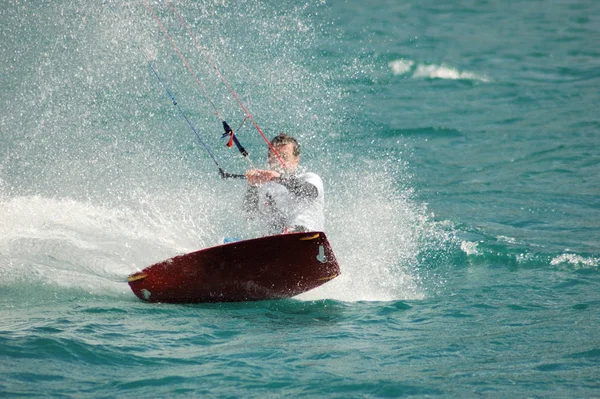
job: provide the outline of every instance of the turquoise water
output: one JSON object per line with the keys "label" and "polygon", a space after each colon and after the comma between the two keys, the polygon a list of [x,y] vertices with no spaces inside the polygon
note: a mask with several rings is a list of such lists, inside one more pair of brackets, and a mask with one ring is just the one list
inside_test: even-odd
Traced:
{"label": "turquoise water", "polygon": [[[168,257],[216,244],[224,236],[252,235],[252,229],[238,212],[245,183],[220,180],[213,164],[152,73],[143,56],[148,57],[226,170],[239,174],[249,165],[220,141],[221,125],[203,94],[155,24],[143,3],[90,2],[4,2],[0,7],[1,66],[0,209],[0,397],[600,397],[600,272],[600,117],[600,5],[593,1],[424,2],[290,1],[203,2],[186,0],[174,3],[269,137],[282,130],[297,136],[303,145],[302,164],[323,176],[326,187],[327,233],[343,270],[340,278],[294,299],[250,303],[195,305],[146,304],[135,298],[124,281],[127,275]],[[219,109],[235,128],[241,124],[244,114],[163,1],[152,4]],[[257,165],[263,164],[267,150],[248,122],[237,132]]]}

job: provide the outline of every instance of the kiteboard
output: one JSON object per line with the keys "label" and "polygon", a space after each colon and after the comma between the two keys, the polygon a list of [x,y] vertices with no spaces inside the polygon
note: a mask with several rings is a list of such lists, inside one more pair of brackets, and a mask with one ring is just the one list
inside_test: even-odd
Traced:
{"label": "kiteboard", "polygon": [[179,303],[226,302],[252,301],[292,297],[315,288],[331,280],[340,274],[340,268],[326,236],[323,232],[304,232],[278,235],[234,242],[205,249],[172,258],[150,266],[128,277],[128,282],[135,295],[141,299],[150,302]]}

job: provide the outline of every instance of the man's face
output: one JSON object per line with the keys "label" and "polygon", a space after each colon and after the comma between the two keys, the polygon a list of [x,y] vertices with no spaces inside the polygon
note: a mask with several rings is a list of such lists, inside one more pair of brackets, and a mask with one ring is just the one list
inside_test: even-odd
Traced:
{"label": "man's face", "polygon": [[298,165],[300,160],[300,157],[293,154],[294,147],[293,144],[280,144],[273,147],[279,156],[285,164],[285,170],[277,158],[277,156],[270,151],[269,152],[267,161],[270,169],[277,171],[281,173],[286,172],[290,173],[294,171]]}

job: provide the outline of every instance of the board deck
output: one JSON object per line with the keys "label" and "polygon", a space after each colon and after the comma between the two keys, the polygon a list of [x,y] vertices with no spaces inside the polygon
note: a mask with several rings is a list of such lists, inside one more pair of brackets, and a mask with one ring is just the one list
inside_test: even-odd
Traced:
{"label": "board deck", "polygon": [[323,232],[306,232],[285,234],[235,242],[217,246],[175,257],[148,267],[129,276],[128,282],[132,290],[140,299],[151,302],[182,303],[253,301],[260,300],[292,297],[317,287],[340,275],[340,268],[326,236]]}

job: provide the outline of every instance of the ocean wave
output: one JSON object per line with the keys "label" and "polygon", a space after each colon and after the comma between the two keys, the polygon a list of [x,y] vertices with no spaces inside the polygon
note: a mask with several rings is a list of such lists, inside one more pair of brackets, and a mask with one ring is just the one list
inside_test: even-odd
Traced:
{"label": "ocean wave", "polygon": [[467,255],[479,255],[481,254],[479,250],[478,249],[478,243],[476,242],[462,241],[460,247],[463,252]]}
{"label": "ocean wave", "polygon": [[500,236],[495,239],[487,239],[476,241],[472,241],[466,240],[460,241],[460,251],[466,258],[466,263],[471,264],[487,264],[491,262],[508,265],[514,267],[546,267],[551,266],[568,269],[590,269],[598,267],[600,263],[600,259],[596,257],[572,253],[548,253],[519,242],[514,239],[509,237]]}
{"label": "ocean wave", "polygon": [[406,75],[412,78],[419,79],[431,79],[454,80],[464,80],[486,82],[490,81],[486,76],[466,71],[461,71],[453,67],[442,64],[443,65],[416,63],[416,61],[399,59],[389,62],[388,65],[394,75]]}
{"label": "ocean wave", "polygon": [[588,268],[597,267],[599,264],[599,259],[592,257],[585,257],[572,253],[565,253],[560,255],[553,258],[550,262],[551,265],[556,265],[567,264],[575,267],[584,268]]}

